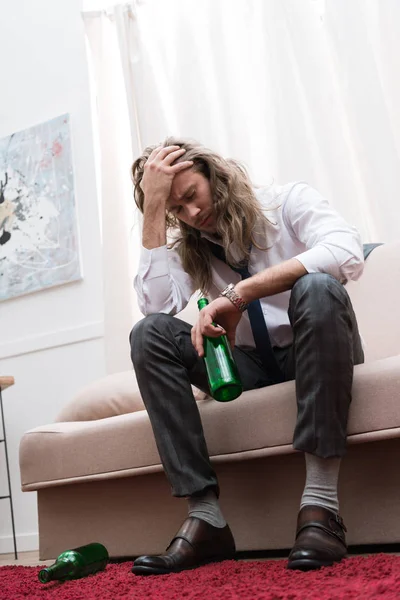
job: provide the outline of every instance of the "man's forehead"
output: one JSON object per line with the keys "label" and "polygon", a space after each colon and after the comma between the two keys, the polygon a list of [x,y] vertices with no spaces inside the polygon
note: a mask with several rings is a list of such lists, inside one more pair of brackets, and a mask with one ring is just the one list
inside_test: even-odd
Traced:
{"label": "man's forehead", "polygon": [[172,184],[171,191],[169,199],[171,201],[179,201],[196,182],[198,178],[197,176],[198,174],[190,170],[179,173],[175,176]]}

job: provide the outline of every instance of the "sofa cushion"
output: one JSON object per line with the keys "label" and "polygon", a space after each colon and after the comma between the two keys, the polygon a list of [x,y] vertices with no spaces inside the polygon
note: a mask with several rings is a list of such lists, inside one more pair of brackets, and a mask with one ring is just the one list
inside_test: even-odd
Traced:
{"label": "sofa cushion", "polygon": [[[25,433],[20,444],[20,460],[22,487],[25,491],[75,482],[114,477],[123,477],[162,470],[150,423],[145,409],[96,421],[60,423],[39,427]],[[274,454],[293,452],[292,439],[297,413],[294,382],[287,382],[278,385],[246,392],[234,402],[220,403],[207,398],[198,402],[210,455],[213,461],[241,460]],[[400,382],[400,355],[355,367],[353,398],[349,420],[349,441],[371,441],[389,437],[400,437],[400,416],[398,399]]]}
{"label": "sofa cushion", "polygon": [[[97,420],[144,410],[144,405],[138,389],[135,373],[131,370],[110,375],[101,379],[91,383],[80,390],[75,396],[61,411],[56,418],[56,422],[87,421]],[[193,386],[191,386],[196,400],[204,398],[205,394]]]}
{"label": "sofa cushion", "polygon": [[88,421],[102,419],[113,416],[120,415],[145,409],[138,388],[135,375],[133,370],[124,372],[113,374],[91,383],[81,389],[61,411],[56,418],[56,422],[83,421]]}

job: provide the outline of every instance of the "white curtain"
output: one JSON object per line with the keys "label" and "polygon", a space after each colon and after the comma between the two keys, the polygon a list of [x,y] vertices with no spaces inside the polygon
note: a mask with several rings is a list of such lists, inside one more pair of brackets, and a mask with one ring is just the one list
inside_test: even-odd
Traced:
{"label": "white curtain", "polygon": [[254,181],[264,185],[274,179],[280,183],[304,179],[326,195],[347,220],[358,227],[365,241],[389,241],[399,237],[400,203],[397,197],[400,181],[400,43],[398,35],[400,20],[400,1],[396,0],[138,0],[130,4],[84,14],[94,76],[98,116],[102,189],[106,330],[110,372],[126,367],[126,333],[130,324],[139,318],[131,284],[136,267],[140,243],[139,220],[135,223],[129,171],[130,163],[146,145],[156,143],[171,134],[194,138],[227,156],[238,158],[246,164]]}
{"label": "white curtain", "polygon": [[[120,6],[111,12],[91,13],[85,14],[85,26],[89,45],[88,52],[90,69],[93,79],[93,101],[97,147],[98,185],[100,191],[101,211],[104,295],[105,312],[104,316],[106,359],[107,373],[131,369],[128,335],[133,325],[139,318],[132,285],[133,275],[136,268],[138,232],[135,228],[130,171],[133,156],[138,155],[140,147],[130,117],[132,110],[132,97],[127,95],[124,78],[129,77],[128,48],[123,46],[124,36],[123,26],[129,19],[126,9]],[[121,32],[116,24],[122,24]]]}

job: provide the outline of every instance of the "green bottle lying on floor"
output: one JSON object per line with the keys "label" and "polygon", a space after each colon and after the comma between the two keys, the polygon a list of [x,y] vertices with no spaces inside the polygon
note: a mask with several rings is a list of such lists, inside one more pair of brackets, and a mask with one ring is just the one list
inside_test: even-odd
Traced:
{"label": "green bottle lying on floor", "polygon": [[78,579],[97,572],[104,569],[109,561],[109,557],[107,549],[101,543],[92,543],[74,549],[65,551],[58,556],[54,564],[41,570],[38,575],[39,581],[45,583],[55,580],[59,580]]}

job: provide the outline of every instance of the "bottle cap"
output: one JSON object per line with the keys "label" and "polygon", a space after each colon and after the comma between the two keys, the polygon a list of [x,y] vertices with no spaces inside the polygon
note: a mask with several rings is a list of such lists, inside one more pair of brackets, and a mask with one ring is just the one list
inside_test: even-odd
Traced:
{"label": "bottle cap", "polygon": [[200,310],[209,304],[208,299],[204,297],[200,297],[197,302],[198,308]]}

